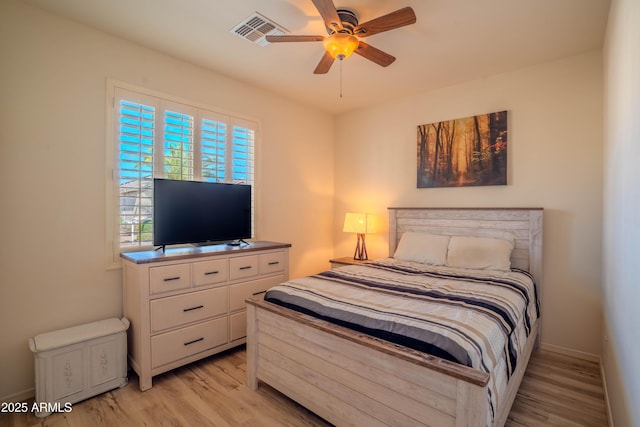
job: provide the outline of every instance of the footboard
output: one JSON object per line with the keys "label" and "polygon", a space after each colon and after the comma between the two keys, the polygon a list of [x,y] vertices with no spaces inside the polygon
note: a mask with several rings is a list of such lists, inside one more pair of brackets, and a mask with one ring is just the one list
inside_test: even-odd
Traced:
{"label": "footboard", "polygon": [[487,384],[490,378],[486,373],[383,341],[261,300],[247,300],[247,386],[252,389],[257,389],[259,381],[263,381],[335,425],[402,426],[485,426],[487,422]]}

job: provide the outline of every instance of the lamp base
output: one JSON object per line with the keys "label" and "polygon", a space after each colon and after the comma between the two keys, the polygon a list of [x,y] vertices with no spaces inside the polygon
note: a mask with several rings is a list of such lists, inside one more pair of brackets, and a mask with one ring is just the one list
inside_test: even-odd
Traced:
{"label": "lamp base", "polygon": [[363,233],[358,233],[357,236],[357,246],[356,246],[353,259],[356,260],[363,261],[368,260],[368,256],[366,248],[365,239],[365,234]]}

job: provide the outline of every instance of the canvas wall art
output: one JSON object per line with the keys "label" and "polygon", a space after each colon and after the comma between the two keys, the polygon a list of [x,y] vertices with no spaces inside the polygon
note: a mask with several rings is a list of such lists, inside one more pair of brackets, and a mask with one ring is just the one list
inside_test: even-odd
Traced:
{"label": "canvas wall art", "polygon": [[417,188],[501,185],[507,185],[507,148],[508,144],[507,111],[492,113],[421,125],[417,129]]}

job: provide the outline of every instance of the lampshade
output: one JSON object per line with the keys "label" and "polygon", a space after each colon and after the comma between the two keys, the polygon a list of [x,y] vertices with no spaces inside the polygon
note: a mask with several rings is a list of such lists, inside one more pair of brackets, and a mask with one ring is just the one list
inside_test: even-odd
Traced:
{"label": "lampshade", "polygon": [[376,233],[376,225],[374,216],[370,214],[360,213],[353,213],[347,212],[345,218],[343,229],[344,232],[349,232],[361,234],[370,233]]}
{"label": "lampshade", "polygon": [[357,47],[359,43],[358,39],[353,35],[345,33],[334,33],[324,39],[323,44],[326,51],[335,59],[342,60],[349,57]]}
{"label": "lampshade", "polygon": [[365,234],[369,233],[373,233],[377,231],[374,216],[364,213],[354,213],[348,212],[345,216],[343,231],[348,232],[357,233],[357,243],[354,254],[354,260],[364,261],[368,259],[368,257],[365,242]]}

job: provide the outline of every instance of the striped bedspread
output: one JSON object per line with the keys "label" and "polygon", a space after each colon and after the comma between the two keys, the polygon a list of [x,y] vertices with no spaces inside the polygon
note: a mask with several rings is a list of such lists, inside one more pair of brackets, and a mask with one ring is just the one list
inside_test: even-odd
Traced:
{"label": "striped bedspread", "polygon": [[510,272],[456,269],[409,262],[402,262],[389,258],[378,261],[331,270],[312,276],[292,280],[271,288],[265,296],[266,300],[421,351],[490,373],[489,391],[490,417],[491,421],[531,329],[539,314],[535,285],[530,275],[524,271],[514,270]]}

